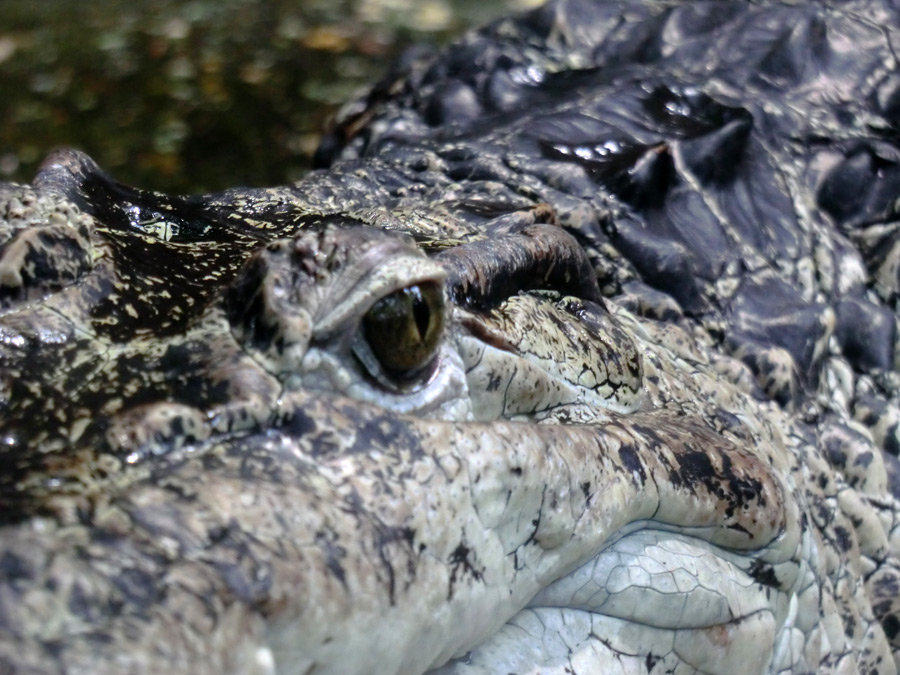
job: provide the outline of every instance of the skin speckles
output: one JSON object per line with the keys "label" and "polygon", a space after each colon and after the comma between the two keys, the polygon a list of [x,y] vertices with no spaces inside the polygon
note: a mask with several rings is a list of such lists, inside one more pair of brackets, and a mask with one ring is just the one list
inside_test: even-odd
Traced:
{"label": "skin speckles", "polygon": [[[892,362],[898,249],[891,208],[898,183],[896,139],[880,131],[894,127],[891,31],[870,18],[893,16],[886,3],[673,3],[552,0],[534,13],[496,23],[440,56],[411,59],[409,73],[366,99],[333,147],[346,159],[291,186],[179,198],[119,186],[79,153],[62,151],[48,160],[32,188],[0,185],[0,670],[31,672],[369,673],[638,672],[893,672],[900,647],[900,483],[895,451],[899,384]],[[451,116],[458,95],[489,114],[435,124],[435,108]],[[847,199],[835,199],[846,185],[863,186]]]}
{"label": "skin speckles", "polygon": [[[547,289],[513,295],[490,308],[447,306],[436,370],[407,392],[382,386],[358,357],[361,319],[379,298],[413,284],[442,283],[447,271],[421,253],[406,239],[331,219],[323,228],[269,245],[238,271],[221,304],[211,303],[182,334],[119,343],[104,333],[79,346],[78,354],[102,353],[102,359],[79,375],[82,396],[93,396],[104,416],[79,429],[78,439],[106,452],[89,451],[61,475],[71,482],[88,472],[77,493],[29,491],[47,511],[75,523],[89,503],[104,501],[105,521],[135,539],[136,556],[163,567],[168,578],[184,578],[185,587],[167,587],[167,612],[182,611],[201,587],[223,615],[235,612],[258,627],[264,607],[274,661],[330,663],[337,673],[370,669],[374,646],[388,639],[402,642],[377,669],[421,671],[480,644],[520,611],[540,589],[647,524],[706,542],[711,559],[751,552],[768,567],[755,573],[782,596],[792,576],[766,572],[775,565],[798,564],[797,532],[788,525],[797,508],[792,491],[774,471],[784,439],[770,429],[744,429],[755,402],[720,385],[701,344],[670,328],[677,339],[653,340],[653,327],[622,310]],[[136,308],[125,276],[117,284],[116,306]],[[184,637],[169,637],[180,659],[195,658]],[[145,597],[133,596],[128,611],[142,617],[149,611]],[[630,620],[629,599],[603,608]],[[619,579],[624,594],[641,595],[641,582]],[[752,443],[773,453],[760,458],[741,443]],[[353,633],[352,649],[330,638]],[[34,384],[45,393],[57,385],[49,378]],[[199,555],[201,567],[176,572]],[[81,617],[86,600],[83,595],[72,600]],[[729,420],[727,439],[717,433],[723,419]],[[307,632],[302,644],[296,639],[298,624]],[[355,630],[361,624],[380,626],[370,632]],[[45,332],[44,313],[32,319]],[[113,640],[128,639],[113,626]],[[530,243],[544,246],[538,230]]]}
{"label": "skin speckles", "polygon": [[564,413],[566,409],[590,410],[601,417],[606,409],[624,412],[632,411],[640,404],[642,387],[640,357],[632,341],[603,308],[569,297],[557,298],[552,295],[524,294],[512,297],[490,312],[480,313],[459,310],[463,326],[474,339],[462,338],[463,358],[467,368],[467,378],[478,418],[519,417],[540,420]]}

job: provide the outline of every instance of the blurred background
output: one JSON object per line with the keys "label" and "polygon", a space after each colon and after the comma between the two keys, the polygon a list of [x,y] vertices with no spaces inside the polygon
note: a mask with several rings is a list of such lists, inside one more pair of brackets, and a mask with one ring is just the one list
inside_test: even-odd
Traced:
{"label": "blurred background", "polygon": [[297,180],[308,170],[319,135],[338,107],[367,84],[378,80],[401,50],[413,44],[442,45],[466,29],[506,13],[534,7],[541,0],[83,0],[2,0],[0,31],[0,181],[29,182],[42,158],[55,147],[72,146],[86,151],[117,179],[131,185],[177,193],[206,192],[239,185],[264,186]]}

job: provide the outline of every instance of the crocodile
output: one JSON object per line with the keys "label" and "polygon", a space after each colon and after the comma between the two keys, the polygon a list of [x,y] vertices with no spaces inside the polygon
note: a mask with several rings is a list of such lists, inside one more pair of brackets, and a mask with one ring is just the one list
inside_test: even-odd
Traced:
{"label": "crocodile", "polygon": [[626,673],[897,672],[900,661],[900,382],[896,353],[900,258],[898,222],[900,80],[893,46],[900,22],[895,6],[881,0],[797,3],[735,0],[552,0],[539,9],[492,23],[437,54],[414,53],[360,99],[349,103],[317,153],[320,168],[293,185],[178,197],[121,185],[78,150],[60,150],[48,157],[30,185],[0,183],[0,673]]}

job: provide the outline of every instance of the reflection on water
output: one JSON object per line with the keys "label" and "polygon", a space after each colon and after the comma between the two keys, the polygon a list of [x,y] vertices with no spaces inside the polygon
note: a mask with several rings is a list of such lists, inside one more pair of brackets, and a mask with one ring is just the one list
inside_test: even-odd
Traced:
{"label": "reflection on water", "polygon": [[2,0],[4,17],[0,27],[0,180],[29,181],[41,159],[56,146],[74,146],[85,150],[120,181],[172,192],[209,191],[229,186],[277,184],[296,179],[306,171],[319,134],[334,109],[365,84],[375,81],[402,48],[416,42],[442,44],[468,26],[535,4],[534,0],[96,0],[81,3],[67,0]]}

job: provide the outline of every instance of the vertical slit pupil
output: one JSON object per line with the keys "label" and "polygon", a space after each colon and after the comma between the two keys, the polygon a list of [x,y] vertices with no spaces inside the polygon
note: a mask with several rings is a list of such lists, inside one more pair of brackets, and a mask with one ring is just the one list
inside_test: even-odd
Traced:
{"label": "vertical slit pupil", "polygon": [[431,322],[431,312],[427,303],[422,296],[421,291],[418,287],[414,287],[413,291],[413,317],[421,340],[424,341],[427,335],[427,332]]}

